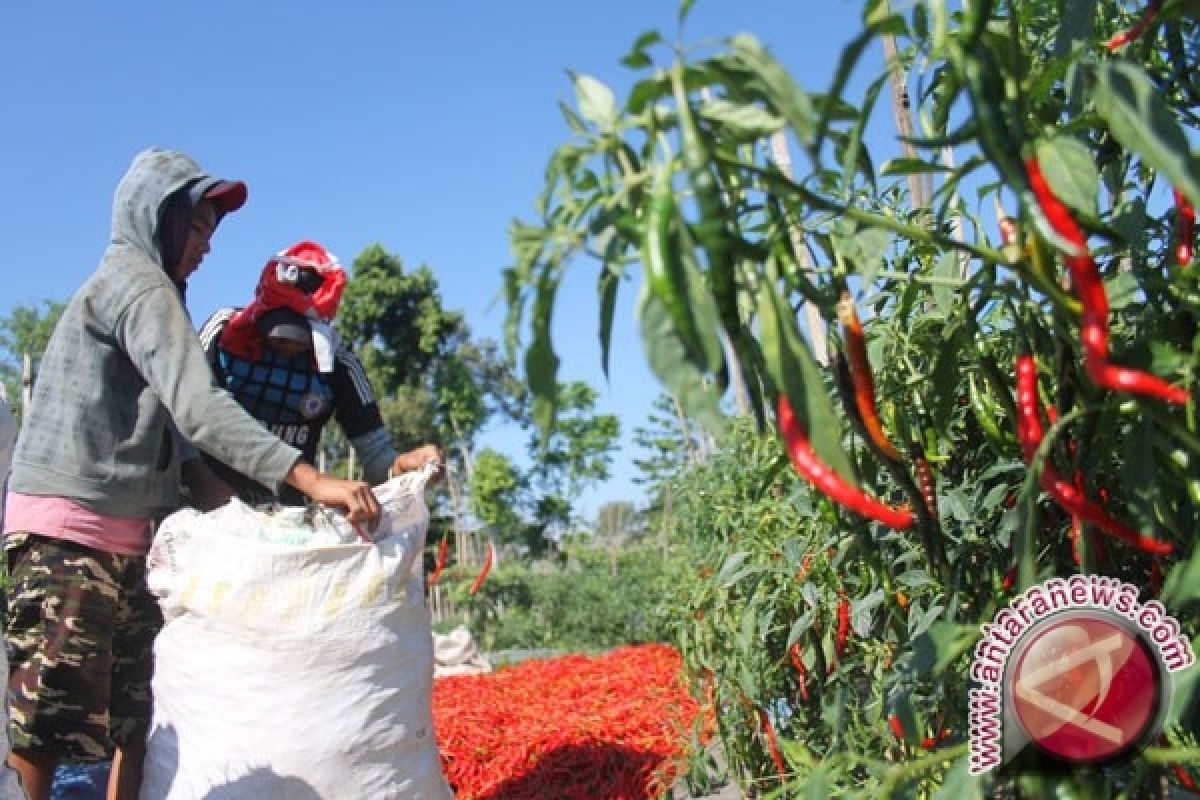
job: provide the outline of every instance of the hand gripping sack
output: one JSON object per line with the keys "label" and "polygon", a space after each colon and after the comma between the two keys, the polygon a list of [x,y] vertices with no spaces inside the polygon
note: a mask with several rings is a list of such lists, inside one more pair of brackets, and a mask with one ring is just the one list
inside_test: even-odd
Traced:
{"label": "hand gripping sack", "polygon": [[154,703],[141,800],[265,798],[276,800],[446,800],[452,796],[441,770],[431,713],[433,664],[432,633],[423,594],[423,553],[428,516],[422,493],[429,471],[400,475],[375,490],[385,514],[373,542],[363,543],[342,519],[325,521],[345,544],[281,544],[269,534],[280,528],[268,515],[235,502],[209,515],[186,509],[164,520],[149,553],[146,578],[164,613],[165,626],[155,642]]}

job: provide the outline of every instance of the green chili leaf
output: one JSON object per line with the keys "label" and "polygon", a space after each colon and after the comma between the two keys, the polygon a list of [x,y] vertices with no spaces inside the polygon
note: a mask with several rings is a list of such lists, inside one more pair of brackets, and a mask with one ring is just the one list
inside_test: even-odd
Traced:
{"label": "green chili leaf", "polygon": [[636,312],[646,357],[653,372],[679,401],[686,414],[701,424],[710,434],[719,439],[724,436],[725,420],[718,407],[718,397],[714,389],[687,356],[686,348],[677,333],[669,314],[647,285],[643,282],[638,298]]}
{"label": "green chili leaf", "polygon": [[842,427],[824,383],[821,371],[806,342],[801,336],[794,314],[776,287],[778,280],[771,260],[768,279],[760,285],[758,306],[762,348],[766,370],[777,391],[786,394],[796,416],[807,432],[814,449],[823,461],[850,483],[855,482],[855,474],[842,442]]}
{"label": "green chili leaf", "polygon": [[1100,182],[1092,151],[1079,139],[1069,136],[1056,136],[1036,140],[1034,151],[1046,179],[1056,196],[1073,211],[1093,218],[1098,215],[1097,187]]}
{"label": "green chili leaf", "polygon": [[1092,97],[1096,110],[1104,120],[1114,137],[1126,148],[1140,155],[1149,165],[1162,173],[1173,186],[1183,192],[1194,205],[1200,206],[1200,162],[1191,155],[1187,138],[1164,99],[1159,88],[1139,66],[1126,60],[1110,60],[1090,66],[1094,81]]}
{"label": "green chili leaf", "polygon": [[614,130],[618,115],[615,97],[611,89],[605,84],[589,75],[572,73],[579,110],[583,117],[595,125],[602,131],[608,132]]}

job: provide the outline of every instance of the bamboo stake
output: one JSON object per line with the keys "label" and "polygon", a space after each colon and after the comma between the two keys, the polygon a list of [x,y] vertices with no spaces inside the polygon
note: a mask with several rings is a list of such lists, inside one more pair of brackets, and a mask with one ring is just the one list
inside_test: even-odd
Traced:
{"label": "bamboo stake", "polygon": [[[881,37],[888,70],[893,102],[893,111],[898,131],[901,136],[911,138],[914,134],[909,96],[907,89],[907,82],[898,54],[895,37],[890,34]],[[914,208],[926,210],[929,208],[932,191],[929,176],[913,173],[907,175]],[[913,159],[917,158],[916,149],[905,139],[901,139],[901,144],[905,157]]]}
{"label": "bamboo stake", "polygon": [[[817,307],[811,303],[806,301],[803,306],[814,356],[821,366],[828,366],[829,362],[825,321]],[[789,180],[793,178],[791,158],[785,133],[780,130],[771,136],[771,145],[773,159],[780,170]],[[789,225],[788,233],[798,258],[801,270],[811,275],[814,271],[814,264],[805,242],[803,230],[797,225]]]}
{"label": "bamboo stake", "polygon": [[32,356],[27,352],[22,354],[23,358],[22,383],[22,392],[21,396],[22,408],[22,416],[26,414],[31,406],[33,376],[32,365]]}

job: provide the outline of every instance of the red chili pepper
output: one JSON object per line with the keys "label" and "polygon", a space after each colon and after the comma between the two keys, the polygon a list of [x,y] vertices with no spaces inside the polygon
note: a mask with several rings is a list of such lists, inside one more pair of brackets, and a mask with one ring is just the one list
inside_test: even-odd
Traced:
{"label": "red chili pepper", "polygon": [[1129,28],[1116,34],[1105,43],[1105,46],[1111,53],[1119,49],[1141,37],[1157,17],[1161,10],[1164,0],[1150,0],[1137,22]]}
{"label": "red chili pepper", "polygon": [[1017,573],[1017,569],[1015,566],[1008,568],[1002,578],[1002,588],[1006,591],[1011,590],[1016,583]]}
{"label": "red chili pepper", "polygon": [[914,519],[912,511],[906,507],[891,507],[870,496],[838,475],[833,469],[821,461],[812,446],[807,433],[796,417],[786,397],[781,395],[778,401],[778,421],[790,457],[797,471],[819,490],[835,502],[861,515],[898,529],[906,529],[912,526]]}
{"label": "red chili pepper", "polygon": [[1196,212],[1195,208],[1183,193],[1177,187],[1173,192],[1177,216],[1177,240],[1175,253],[1177,262],[1181,267],[1186,267],[1192,262],[1194,254],[1194,247]]}
{"label": "red chili pepper", "polygon": [[1187,770],[1182,764],[1177,763],[1172,765],[1172,769],[1179,784],[1190,791],[1197,792],[1197,785]]}
{"label": "red chili pepper", "polygon": [[846,596],[842,593],[837,612],[837,625],[835,639],[835,656],[839,660],[845,649],[850,631],[850,618],[851,606],[849,601]]}
{"label": "red chili pepper", "polygon": [[764,710],[758,708],[756,711],[759,724],[766,740],[768,751],[781,780],[786,780],[787,772],[785,763],[777,741],[775,730]]}
{"label": "red chili pepper", "polygon": [[[1086,499],[1082,492],[1063,478],[1051,464],[1046,463],[1041,471],[1040,484],[1055,501],[1071,514],[1146,553],[1164,555],[1173,552],[1173,545],[1141,534],[1113,518],[1100,506]],[[1026,463],[1031,463],[1045,435],[1039,414],[1039,404],[1036,382],[1036,364],[1032,356],[1026,354],[1018,356],[1016,364],[1017,423],[1018,437]]]}
{"label": "red chili pepper", "polygon": [[809,702],[810,696],[807,684],[807,670],[803,660],[799,642],[795,642],[792,646],[789,651],[791,662],[797,674],[797,681],[799,690],[801,697],[804,702]]}
{"label": "red chili pepper", "polygon": [[715,714],[687,691],[680,653],[664,645],[623,646],[596,657],[573,654],[550,659],[532,659],[488,674],[447,676],[434,679],[432,694],[432,710],[443,772],[458,798],[521,800],[660,797],[668,794],[685,762],[688,736],[682,732],[697,728],[701,747],[715,735]]}
{"label": "red chili pepper", "polygon": [[935,520],[939,518],[935,479],[930,465],[919,445],[914,445],[910,451],[913,457],[913,467],[916,480],[921,496],[931,518]]}
{"label": "red chili pepper", "polygon": [[891,730],[897,739],[904,740],[905,736],[903,725],[897,714],[893,713],[888,717],[888,723]]}
{"label": "red chili pepper", "polygon": [[494,559],[494,545],[489,541],[487,551],[480,571],[470,587],[469,593],[473,595],[481,587],[489,572]]}
{"label": "red chili pepper", "polygon": [[810,551],[803,556],[801,568],[797,571],[796,580],[799,583],[803,583],[810,571],[813,561],[813,556]]}
{"label": "red chili pepper", "polygon": [[447,562],[449,544],[448,537],[443,537],[439,544],[437,558],[435,567],[428,581],[428,586],[432,586],[436,585],[443,570]]}
{"label": "red chili pepper", "polygon": [[873,376],[865,345],[865,339],[861,323],[849,292],[843,291],[836,306],[838,319],[841,323],[854,391],[855,406],[865,431],[877,448],[891,460],[900,461],[901,455],[888,439],[883,430],[876,406]]}
{"label": "red chili pepper", "polygon": [[936,742],[934,738],[930,736],[926,736],[922,738],[921,744],[922,748],[926,750],[931,750],[935,748]]}
{"label": "red chili pepper", "polygon": [[1072,252],[1064,252],[1064,260],[1070,272],[1074,289],[1082,304],[1081,337],[1087,373],[1097,385],[1109,389],[1152,396],[1174,404],[1186,404],[1190,398],[1186,388],[1172,386],[1162,379],[1146,372],[1109,363],[1108,302],[1103,283],[1088,250],[1084,233],[1073,218],[1068,208],[1053,194],[1036,158],[1030,158],[1025,163],[1031,189],[1053,230],[1071,246]]}

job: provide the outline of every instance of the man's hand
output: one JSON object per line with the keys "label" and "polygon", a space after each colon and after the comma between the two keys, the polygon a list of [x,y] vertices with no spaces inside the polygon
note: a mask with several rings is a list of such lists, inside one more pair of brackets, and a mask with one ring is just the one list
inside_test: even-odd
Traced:
{"label": "man's hand", "polygon": [[417,470],[432,462],[438,465],[439,469],[432,477],[431,481],[435,482],[441,479],[444,466],[444,455],[442,449],[434,444],[427,444],[396,456],[392,466],[392,475]]}
{"label": "man's hand", "polygon": [[378,525],[381,515],[381,510],[376,497],[368,484],[362,481],[344,480],[325,475],[306,463],[298,460],[286,478],[288,483],[320,504],[341,509],[352,524],[365,523],[372,532]]}

